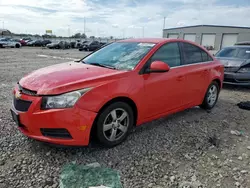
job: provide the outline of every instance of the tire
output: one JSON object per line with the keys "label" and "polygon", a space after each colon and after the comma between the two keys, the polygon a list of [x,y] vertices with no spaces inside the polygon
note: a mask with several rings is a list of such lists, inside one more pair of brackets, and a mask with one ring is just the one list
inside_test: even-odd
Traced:
{"label": "tire", "polygon": [[[209,86],[206,92],[203,102],[200,106],[202,108],[208,110],[212,109],[216,104],[217,102],[220,90],[219,86],[217,82],[213,81]],[[211,94],[214,93],[213,95]]]}
{"label": "tire", "polygon": [[97,129],[96,127],[96,129],[97,137],[101,144],[107,147],[113,147],[123,142],[127,137],[133,125],[134,121],[134,117],[132,108],[126,103],[122,102],[115,102],[106,107],[105,109],[101,111],[96,122]]}
{"label": "tire", "polygon": [[18,44],[15,45],[16,48],[20,48],[20,45]]}

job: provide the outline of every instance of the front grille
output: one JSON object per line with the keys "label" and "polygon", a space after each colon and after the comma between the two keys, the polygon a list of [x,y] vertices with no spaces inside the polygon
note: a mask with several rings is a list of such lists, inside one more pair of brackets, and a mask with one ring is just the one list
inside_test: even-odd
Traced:
{"label": "front grille", "polygon": [[14,98],[13,100],[14,106],[16,110],[24,112],[28,111],[29,108],[32,102],[30,101],[28,101],[20,99]]}
{"label": "front grille", "polygon": [[236,82],[236,80],[231,78],[224,78],[224,82]]}
{"label": "front grille", "polygon": [[38,95],[37,94],[37,93],[38,92],[34,91],[24,88],[19,84],[18,85],[19,91],[23,94],[34,96]]}
{"label": "front grille", "polygon": [[239,67],[224,67],[224,71],[227,72],[237,72],[239,69]]}
{"label": "front grille", "polygon": [[54,138],[65,139],[72,139],[72,137],[68,131],[67,129],[59,128],[58,129],[52,128],[41,128],[40,130],[43,136]]}

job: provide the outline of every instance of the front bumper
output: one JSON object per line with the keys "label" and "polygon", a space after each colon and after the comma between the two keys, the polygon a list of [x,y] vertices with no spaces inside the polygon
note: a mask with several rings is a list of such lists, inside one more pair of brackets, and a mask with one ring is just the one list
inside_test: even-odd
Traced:
{"label": "front bumper", "polygon": [[250,73],[239,73],[229,72],[225,72],[224,75],[224,82],[222,83],[227,84],[235,85],[246,86],[250,86]]}
{"label": "front bumper", "polygon": [[[38,140],[55,144],[65,145],[84,146],[89,145],[90,134],[92,125],[97,114],[94,112],[89,111],[78,108],[76,104],[73,108],[63,109],[40,110],[41,103],[42,97],[37,96],[33,96],[22,94],[18,100],[23,101],[30,101],[32,102],[27,111],[18,111],[15,106],[17,104],[13,102],[11,110],[17,114],[18,114],[19,123],[18,126],[19,130],[25,135],[31,138]],[[45,134],[44,130],[52,130],[63,130],[69,133],[70,136],[58,138],[49,134]],[[15,90],[14,92],[14,93],[18,90]],[[20,106],[17,107],[20,108]]]}

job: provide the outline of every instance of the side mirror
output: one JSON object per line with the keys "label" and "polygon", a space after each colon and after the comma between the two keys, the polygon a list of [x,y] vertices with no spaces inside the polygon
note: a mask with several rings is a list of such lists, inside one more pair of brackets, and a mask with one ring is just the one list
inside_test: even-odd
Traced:
{"label": "side mirror", "polygon": [[147,72],[148,73],[159,73],[168,72],[170,69],[169,65],[161,61],[155,61],[151,63],[150,68]]}

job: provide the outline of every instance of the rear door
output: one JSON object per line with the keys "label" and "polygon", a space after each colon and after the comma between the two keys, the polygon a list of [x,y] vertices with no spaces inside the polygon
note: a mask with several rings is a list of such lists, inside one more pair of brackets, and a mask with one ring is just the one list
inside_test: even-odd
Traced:
{"label": "rear door", "polygon": [[204,96],[204,92],[210,84],[209,75],[211,64],[213,60],[209,54],[199,47],[189,43],[182,42],[181,45],[183,55],[184,59],[184,66],[183,66],[186,77],[185,95],[183,98],[184,105],[192,104],[199,105],[195,103],[202,101],[201,100]]}

